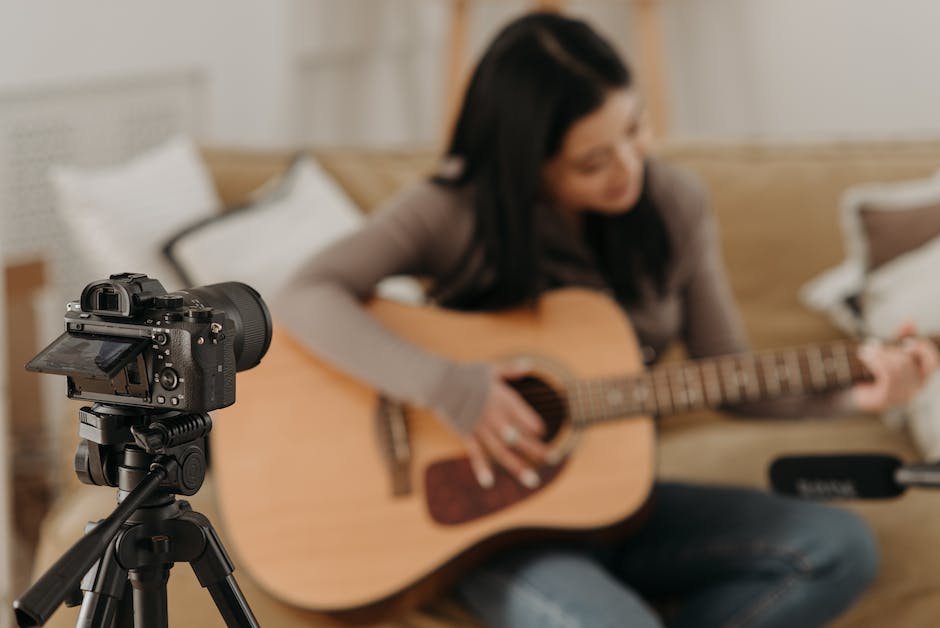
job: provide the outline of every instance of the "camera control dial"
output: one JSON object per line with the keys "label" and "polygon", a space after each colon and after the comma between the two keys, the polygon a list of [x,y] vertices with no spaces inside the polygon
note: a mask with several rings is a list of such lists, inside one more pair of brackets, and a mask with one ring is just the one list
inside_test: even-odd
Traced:
{"label": "camera control dial", "polygon": [[185,303],[183,295],[167,294],[155,296],[153,301],[154,307],[161,309],[177,309],[183,307]]}
{"label": "camera control dial", "polygon": [[212,320],[213,314],[212,308],[198,307],[190,307],[184,313],[184,319],[196,322],[207,322]]}
{"label": "camera control dial", "polygon": [[168,391],[173,390],[179,385],[179,377],[177,372],[173,368],[165,367],[160,373],[160,383],[163,388]]}

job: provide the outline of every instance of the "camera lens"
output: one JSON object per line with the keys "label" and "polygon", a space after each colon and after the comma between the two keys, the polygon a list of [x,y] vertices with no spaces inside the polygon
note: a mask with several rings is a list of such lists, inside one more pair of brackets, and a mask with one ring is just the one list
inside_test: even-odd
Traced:
{"label": "camera lens", "polygon": [[227,282],[189,289],[180,292],[198,297],[203,305],[223,310],[227,318],[233,319],[235,329],[234,347],[237,371],[244,371],[257,365],[265,354],[270,345],[273,329],[270,313],[259,293],[248,285],[238,282]]}

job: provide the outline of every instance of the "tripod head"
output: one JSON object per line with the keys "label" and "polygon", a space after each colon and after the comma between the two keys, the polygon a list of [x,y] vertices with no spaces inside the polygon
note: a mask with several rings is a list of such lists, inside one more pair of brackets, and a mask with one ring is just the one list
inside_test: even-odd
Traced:
{"label": "tripod head", "polygon": [[59,559],[14,605],[18,626],[42,625],[63,601],[76,606],[80,601],[78,586],[84,575],[101,556],[121,528],[130,522],[172,518],[180,514],[182,502],[176,502],[175,494],[194,495],[202,485],[207,467],[206,437],[212,425],[209,413],[189,414],[174,412],[154,413],[146,409],[105,404],[81,408],[79,434],[82,438],[75,455],[75,471],[82,483],[117,487],[119,506],[110,516],[100,522]]}
{"label": "tripod head", "polygon": [[76,474],[84,484],[119,487],[119,501],[141,481],[142,475],[157,456],[166,456],[176,460],[179,470],[161,483],[158,490],[162,493],[191,496],[197,492],[203,483],[207,466],[206,437],[212,426],[211,419],[208,413],[189,414],[171,411],[155,413],[145,408],[98,403],[93,406],[80,408],[79,435],[82,439],[77,449],[74,462]]}

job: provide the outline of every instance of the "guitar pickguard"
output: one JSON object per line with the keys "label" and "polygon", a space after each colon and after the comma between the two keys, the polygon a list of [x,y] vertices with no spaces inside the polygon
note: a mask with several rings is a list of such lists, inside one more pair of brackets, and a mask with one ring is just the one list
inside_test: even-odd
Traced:
{"label": "guitar pickguard", "polygon": [[425,492],[429,514],[436,523],[443,525],[459,525],[478,519],[511,506],[546,488],[558,475],[565,465],[566,459],[555,465],[543,465],[538,471],[541,483],[534,489],[526,488],[511,474],[500,468],[494,469],[494,485],[487,489],[481,487],[467,458],[455,458],[435,462],[427,468],[425,476]]}
{"label": "guitar pickguard", "polygon": [[[425,475],[425,494],[428,511],[434,521],[442,525],[457,525],[469,522],[509,507],[544,489],[559,475],[566,461],[566,457],[561,458],[556,464],[544,464],[535,469],[540,479],[539,485],[533,489],[526,488],[512,475],[499,467],[494,468],[494,483],[492,487],[484,489],[477,480],[467,457],[440,460],[428,466]],[[566,396],[549,383],[536,376],[528,376],[507,382],[540,416],[545,426],[544,442],[551,442],[561,433],[569,414]],[[562,448],[568,454],[569,448]]]}

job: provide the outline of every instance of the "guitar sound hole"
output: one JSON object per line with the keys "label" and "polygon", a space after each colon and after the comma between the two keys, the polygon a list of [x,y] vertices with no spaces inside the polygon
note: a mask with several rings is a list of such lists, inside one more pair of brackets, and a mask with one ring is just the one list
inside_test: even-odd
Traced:
{"label": "guitar sound hole", "polygon": [[559,432],[568,416],[567,399],[546,382],[534,376],[525,376],[525,377],[507,382],[541,417],[545,424],[546,430],[543,440],[547,442],[553,440]]}

